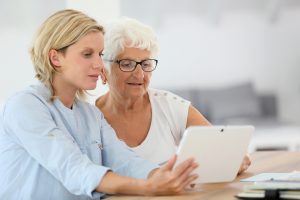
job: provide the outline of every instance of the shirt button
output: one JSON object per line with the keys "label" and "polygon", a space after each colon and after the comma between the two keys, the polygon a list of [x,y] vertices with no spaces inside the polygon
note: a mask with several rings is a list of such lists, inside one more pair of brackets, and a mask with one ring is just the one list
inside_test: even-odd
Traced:
{"label": "shirt button", "polygon": [[102,144],[98,143],[98,148],[101,150],[103,150],[103,148]]}

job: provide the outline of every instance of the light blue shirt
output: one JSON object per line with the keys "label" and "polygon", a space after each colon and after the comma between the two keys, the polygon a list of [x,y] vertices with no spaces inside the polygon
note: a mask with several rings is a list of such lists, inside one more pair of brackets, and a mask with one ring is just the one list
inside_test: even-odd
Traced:
{"label": "light blue shirt", "polygon": [[146,178],[149,172],[158,166],[139,157],[122,142],[118,140],[114,131],[104,118],[101,112],[95,107],[87,103],[77,100],[74,103],[72,109],[65,107],[60,100],[56,99],[52,102],[49,100],[50,94],[49,90],[42,84],[30,86],[30,87],[18,93],[9,99],[4,107],[0,117],[0,199],[45,200],[51,200],[55,199],[64,200],[75,200],[98,199],[103,195],[94,191],[107,171],[112,170],[121,175],[137,178]]}

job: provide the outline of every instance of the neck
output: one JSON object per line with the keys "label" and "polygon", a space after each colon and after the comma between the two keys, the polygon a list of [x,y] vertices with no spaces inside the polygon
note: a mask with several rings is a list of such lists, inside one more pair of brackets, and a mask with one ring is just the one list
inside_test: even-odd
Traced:
{"label": "neck", "polygon": [[107,95],[107,100],[108,106],[119,113],[136,112],[143,110],[145,108],[145,104],[149,103],[149,100],[148,93],[144,94],[143,96],[137,97],[130,97],[126,98],[119,96],[121,95],[110,93],[112,92],[108,92]]}
{"label": "neck", "polygon": [[78,89],[68,87],[67,85],[60,81],[60,79],[55,78],[55,75],[53,78],[53,90],[54,96],[58,97],[61,102],[67,107],[71,109],[73,109],[72,108],[74,101],[77,90]]}

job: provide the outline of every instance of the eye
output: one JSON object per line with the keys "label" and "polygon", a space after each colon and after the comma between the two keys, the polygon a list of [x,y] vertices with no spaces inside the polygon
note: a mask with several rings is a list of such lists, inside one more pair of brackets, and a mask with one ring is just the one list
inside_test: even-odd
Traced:
{"label": "eye", "polygon": [[143,67],[148,67],[152,64],[148,62],[144,62],[142,63]]}
{"label": "eye", "polygon": [[132,61],[128,60],[122,60],[120,63],[121,66],[125,68],[131,68],[132,66]]}
{"label": "eye", "polygon": [[83,53],[83,56],[87,58],[91,57],[92,55],[92,53],[86,52],[87,53]]}
{"label": "eye", "polygon": [[146,60],[142,62],[142,67],[144,68],[148,68],[152,67],[153,63],[151,60]]}

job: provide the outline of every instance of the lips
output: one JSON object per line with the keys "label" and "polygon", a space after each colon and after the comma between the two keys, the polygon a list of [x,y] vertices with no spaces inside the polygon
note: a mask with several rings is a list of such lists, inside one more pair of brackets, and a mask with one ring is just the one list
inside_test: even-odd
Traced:
{"label": "lips", "polygon": [[98,80],[99,79],[99,75],[88,75],[89,77],[95,80]]}
{"label": "lips", "polygon": [[135,86],[140,86],[144,84],[142,83],[127,83],[130,85]]}

